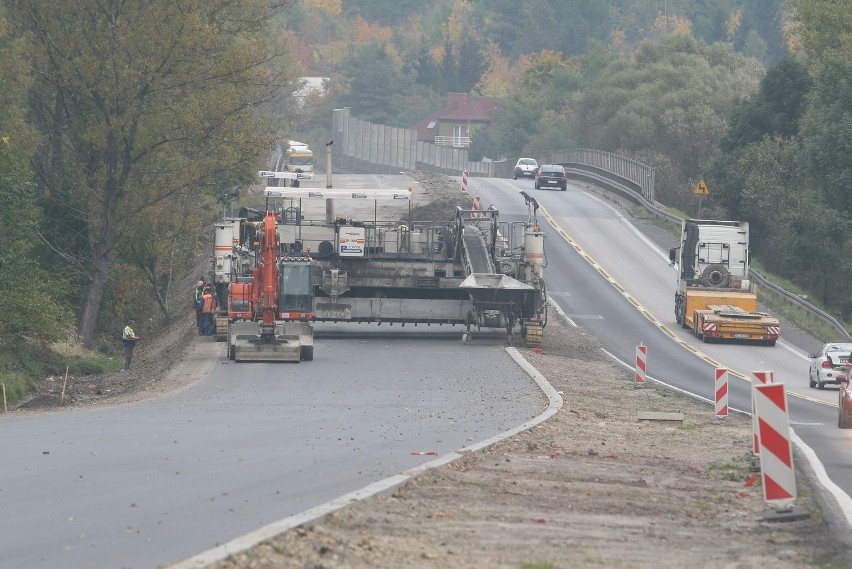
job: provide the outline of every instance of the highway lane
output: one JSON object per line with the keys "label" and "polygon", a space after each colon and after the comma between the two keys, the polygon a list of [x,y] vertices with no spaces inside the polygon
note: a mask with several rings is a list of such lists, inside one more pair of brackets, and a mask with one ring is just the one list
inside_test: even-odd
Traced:
{"label": "highway lane", "polygon": [[[642,236],[612,206],[572,185],[567,192],[533,190],[531,181],[490,180],[475,178],[469,190],[474,195],[481,195],[483,206],[494,205],[500,212],[500,218],[523,215],[524,203],[516,194],[521,189],[537,199],[547,214],[540,210],[539,221],[545,223],[547,267],[544,274],[549,294],[574,321],[601,339],[605,348],[623,362],[632,363],[639,340],[648,345],[648,375],[712,401],[713,394],[713,368],[720,364],[744,376],[731,375],[730,404],[741,410],[750,410],[750,383],[746,380],[754,370],[774,370],[776,381],[785,383],[788,393],[791,423],[795,431],[819,456],[832,481],[848,495],[852,489],[852,455],[849,450],[851,433],[836,429],[836,389],[812,390],[806,385],[807,359],[804,350],[783,340],[775,347],[734,344],[704,344],[674,321],[673,304],[676,276],[674,269],[668,265],[668,254]],[[600,287],[602,277],[609,279],[615,286]]]}

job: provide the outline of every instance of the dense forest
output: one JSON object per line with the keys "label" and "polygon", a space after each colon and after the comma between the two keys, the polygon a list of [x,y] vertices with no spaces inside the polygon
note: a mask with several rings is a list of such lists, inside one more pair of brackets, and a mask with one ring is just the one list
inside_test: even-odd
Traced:
{"label": "dense forest", "polygon": [[[827,0],[433,0],[219,0],[153,0],[143,3],[84,0],[1,0],[0,37],[4,81],[0,85],[0,199],[6,246],[0,252],[0,287],[6,309],[0,313],[0,371],[6,383],[26,390],[27,377],[54,370],[43,348],[61,340],[108,352],[124,319],[132,315],[149,330],[164,324],[189,302],[179,286],[209,252],[210,224],[222,207],[219,197],[230,188],[250,183],[278,140],[327,141],[332,109],[347,106],[360,118],[407,128],[443,105],[450,91],[499,98],[502,107],[491,128],[476,135],[469,150],[474,157],[512,158],[582,145],[631,156],[657,168],[658,201],[694,216],[693,186],[704,177],[712,190],[703,215],[751,221],[754,251],[765,269],[792,281],[841,319],[852,317],[852,199],[852,90],[852,4]],[[294,96],[303,76],[327,77],[327,89],[301,100]]]}

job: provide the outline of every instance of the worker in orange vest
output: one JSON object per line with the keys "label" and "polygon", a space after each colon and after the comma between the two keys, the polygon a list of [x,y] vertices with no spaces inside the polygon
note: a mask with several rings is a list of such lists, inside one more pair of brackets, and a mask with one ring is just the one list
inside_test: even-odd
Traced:
{"label": "worker in orange vest", "polygon": [[213,334],[213,316],[215,309],[215,300],[209,287],[205,287],[202,299],[203,302],[202,309],[203,335],[208,336]]}

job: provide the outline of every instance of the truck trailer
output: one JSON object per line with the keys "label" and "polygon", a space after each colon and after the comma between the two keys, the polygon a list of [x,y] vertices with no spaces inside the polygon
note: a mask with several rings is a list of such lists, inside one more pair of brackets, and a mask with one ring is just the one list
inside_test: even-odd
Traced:
{"label": "truck trailer", "polygon": [[751,342],[774,346],[780,335],[780,323],[776,318],[758,310],[758,286],[749,280],[749,227],[748,222],[688,219],[682,222],[680,246],[670,250],[670,262],[678,265],[678,278],[674,304],[676,320],[683,327],[692,330],[696,337],[706,342],[720,340]]}

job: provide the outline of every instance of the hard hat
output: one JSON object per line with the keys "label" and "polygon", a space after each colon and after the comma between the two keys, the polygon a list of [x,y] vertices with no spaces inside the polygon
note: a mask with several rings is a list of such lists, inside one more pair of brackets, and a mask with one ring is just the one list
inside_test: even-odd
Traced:
{"label": "hard hat", "polygon": [[202,281],[198,281],[196,285],[198,287],[200,287],[204,285],[204,282]]}

